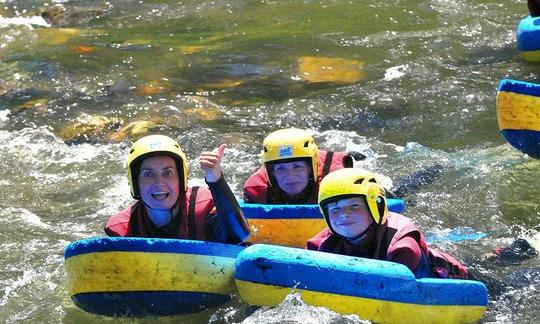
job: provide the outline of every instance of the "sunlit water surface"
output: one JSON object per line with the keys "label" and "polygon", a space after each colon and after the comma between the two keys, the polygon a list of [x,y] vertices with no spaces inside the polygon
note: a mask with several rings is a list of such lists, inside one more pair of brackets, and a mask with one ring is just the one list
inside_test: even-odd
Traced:
{"label": "sunlit water surface", "polygon": [[72,303],[64,288],[63,247],[75,240],[103,235],[102,227],[110,215],[131,202],[122,163],[132,140],[148,133],[164,133],[177,139],[190,157],[190,183],[202,183],[202,173],[194,162],[199,152],[228,143],[223,163],[227,179],[238,197],[243,183],[259,162],[257,157],[263,137],[276,128],[295,126],[312,130],[321,149],[356,150],[368,156],[359,165],[385,175],[389,186],[401,177],[439,163],[445,170],[433,182],[407,193],[408,208],[406,212],[430,236],[465,227],[488,234],[483,239],[452,242],[448,240],[434,241],[433,245],[456,256],[478,272],[511,285],[491,297],[484,323],[519,323],[540,321],[538,271],[540,259],[531,259],[517,266],[483,262],[481,255],[520,236],[536,235],[539,221],[540,162],[524,156],[506,144],[498,130],[495,108],[496,85],[505,77],[540,83],[540,66],[522,61],[515,47],[516,23],[527,13],[524,1],[423,0],[367,1],[73,1],[0,1],[0,187],[0,321],[8,323],[190,322],[235,323],[361,323],[358,317],[337,315],[325,309],[307,306],[293,294],[278,308],[253,311],[236,298],[222,307],[191,316],[137,320],[108,318],[83,312]]}

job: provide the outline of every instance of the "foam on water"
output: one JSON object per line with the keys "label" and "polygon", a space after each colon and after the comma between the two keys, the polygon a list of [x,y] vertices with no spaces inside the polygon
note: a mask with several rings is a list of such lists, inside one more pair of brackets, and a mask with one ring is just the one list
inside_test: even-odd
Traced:
{"label": "foam on water", "polygon": [[43,17],[39,16],[34,16],[26,18],[27,17],[6,17],[0,16],[0,28],[11,26],[23,26],[31,29],[35,26],[46,27],[50,27],[50,25]]}
{"label": "foam on water", "polygon": [[38,227],[42,229],[51,229],[51,225],[44,223],[39,216],[25,209],[19,208],[6,208],[5,212],[13,215],[17,215],[17,216],[22,222],[27,224],[28,225],[34,226]]}
{"label": "foam on water", "polygon": [[357,315],[342,315],[334,312],[326,308],[307,305],[301,298],[301,293],[297,291],[293,291],[287,295],[283,302],[276,306],[272,307],[262,307],[250,316],[243,320],[241,324],[286,323],[326,324],[334,323],[353,324],[366,324],[372,322],[360,319]]}

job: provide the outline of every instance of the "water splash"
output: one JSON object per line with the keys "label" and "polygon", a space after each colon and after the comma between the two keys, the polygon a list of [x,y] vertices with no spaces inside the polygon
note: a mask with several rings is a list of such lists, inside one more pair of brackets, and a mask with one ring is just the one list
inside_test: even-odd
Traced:
{"label": "water splash", "polygon": [[12,215],[18,218],[20,222],[25,223],[28,225],[37,227],[43,229],[52,229],[52,226],[43,222],[41,218],[37,215],[33,213],[28,210],[21,208],[8,208],[4,210],[5,214],[3,218],[3,222],[15,222],[18,220],[11,220],[7,219],[6,215]]}
{"label": "water splash", "polygon": [[304,324],[341,323],[346,324],[362,324],[371,323],[370,321],[362,320],[356,315],[342,315],[329,310],[327,308],[308,305],[301,299],[301,292],[293,290],[290,294],[288,294],[282,303],[274,307],[263,307],[254,312],[253,314],[240,323],[244,324],[281,323],[287,323],[291,324],[295,323]]}

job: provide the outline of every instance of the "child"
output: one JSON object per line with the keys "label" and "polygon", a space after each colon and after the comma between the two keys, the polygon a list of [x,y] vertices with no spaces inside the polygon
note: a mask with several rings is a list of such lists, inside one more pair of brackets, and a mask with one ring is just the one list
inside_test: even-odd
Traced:
{"label": "child", "polygon": [[336,170],[330,173],[321,181],[318,200],[320,209],[324,216],[328,227],[307,242],[306,249],[391,261],[404,264],[414,273],[417,278],[428,277],[453,278],[468,278],[468,270],[451,256],[429,248],[425,242],[423,234],[412,221],[402,215],[387,211],[385,192],[384,188],[372,172],[354,168]]}
{"label": "child", "polygon": [[125,236],[192,239],[229,243],[242,243],[249,235],[249,228],[236,199],[222,175],[220,163],[226,145],[222,144],[216,152],[203,152],[199,158],[200,167],[204,171],[206,182],[209,188],[201,187],[188,187],[188,174],[186,157],[177,142],[167,136],[159,135],[150,135],[137,140],[132,146],[127,157],[126,170],[132,197],[137,200],[126,209],[112,216],[105,226],[105,231],[108,236]]}
{"label": "child", "polygon": [[359,153],[353,152],[349,153],[324,151],[318,149],[312,136],[306,131],[295,128],[289,128],[276,131],[267,136],[263,142],[262,158],[264,163],[256,172],[249,177],[244,186],[244,200],[248,203],[275,204],[316,204],[319,184],[322,178],[331,171],[342,168],[353,166],[353,159],[361,159],[366,158]]}

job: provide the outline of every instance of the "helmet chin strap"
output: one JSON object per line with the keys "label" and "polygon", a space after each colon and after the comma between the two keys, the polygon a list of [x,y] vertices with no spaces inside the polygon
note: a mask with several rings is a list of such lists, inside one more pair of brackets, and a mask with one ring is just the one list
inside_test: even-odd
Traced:
{"label": "helmet chin strap", "polygon": [[374,227],[375,222],[373,221],[365,230],[355,237],[353,238],[347,238],[345,239],[351,243],[351,244],[356,245],[360,243],[367,235],[370,230]]}

